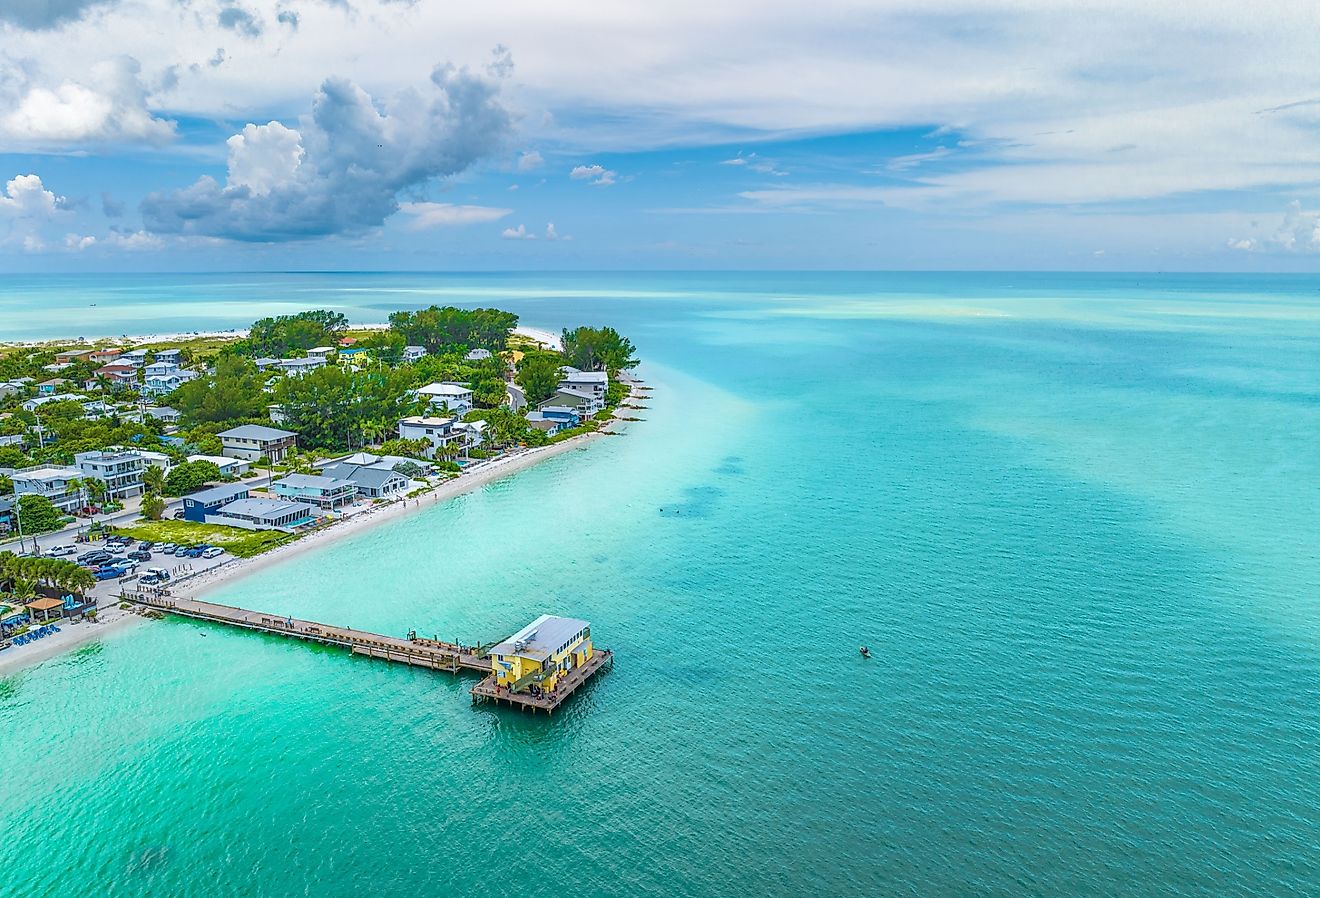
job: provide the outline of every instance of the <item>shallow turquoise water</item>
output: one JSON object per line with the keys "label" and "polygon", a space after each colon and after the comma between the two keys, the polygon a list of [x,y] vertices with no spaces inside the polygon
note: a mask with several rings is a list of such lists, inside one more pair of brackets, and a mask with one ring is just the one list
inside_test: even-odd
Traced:
{"label": "shallow turquoise water", "polygon": [[[544,610],[586,616],[619,663],[552,720],[470,707],[466,681],[175,620],[138,628],[0,682],[0,757],[38,759],[0,811],[0,895],[408,895],[485,890],[622,895],[825,894],[1311,895],[1320,876],[1320,462],[1320,280],[969,275],[475,276],[284,276],[280,286],[325,300],[352,291],[355,309],[391,308],[403,290],[441,290],[516,309],[534,326],[608,320],[636,338],[658,392],[633,432],[224,587],[221,599],[358,626],[472,639],[503,635]],[[203,278],[184,285],[201,318],[251,313],[250,297]],[[70,304],[78,286],[23,286]]]}

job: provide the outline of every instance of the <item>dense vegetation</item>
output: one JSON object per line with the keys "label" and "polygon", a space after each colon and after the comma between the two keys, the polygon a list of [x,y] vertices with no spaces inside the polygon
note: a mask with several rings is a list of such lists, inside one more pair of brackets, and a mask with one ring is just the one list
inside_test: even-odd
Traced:
{"label": "dense vegetation", "polygon": [[433,355],[482,347],[494,353],[502,352],[507,348],[508,338],[518,319],[515,314],[496,309],[480,309],[466,310],[457,308],[432,306],[423,310],[394,312],[389,317],[391,330],[401,336],[406,345],[420,345]]}
{"label": "dense vegetation", "polygon": [[562,333],[563,358],[566,364],[585,371],[606,370],[613,376],[619,371],[632,368],[639,364],[633,344],[611,327],[594,328],[582,326],[573,330],[565,329]]}
{"label": "dense vegetation", "polygon": [[68,560],[51,558],[22,558],[6,551],[0,553],[0,584],[19,602],[31,601],[36,595],[37,587],[44,586],[63,592],[83,593],[96,584],[95,576],[88,570]]}
{"label": "dense vegetation", "polygon": [[266,357],[281,358],[323,345],[335,345],[348,326],[347,318],[341,313],[323,310],[311,310],[293,314],[260,319],[251,326],[248,337],[237,342],[233,348],[235,352],[253,358]]}

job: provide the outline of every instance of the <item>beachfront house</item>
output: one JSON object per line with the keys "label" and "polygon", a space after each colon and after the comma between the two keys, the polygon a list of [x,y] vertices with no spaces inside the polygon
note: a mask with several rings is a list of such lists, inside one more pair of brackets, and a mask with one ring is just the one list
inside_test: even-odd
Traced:
{"label": "beachfront house", "polygon": [[143,349],[136,349],[122,353],[119,357],[117,361],[122,363],[134,365],[136,367],[141,367],[145,362],[147,354],[147,350]]}
{"label": "beachfront house", "polygon": [[154,350],[153,357],[155,363],[166,363],[178,366],[182,363],[182,350],[175,348]]}
{"label": "beachfront house", "polygon": [[204,523],[237,527],[250,530],[279,530],[290,532],[300,527],[314,524],[320,515],[316,507],[306,503],[280,499],[242,498],[223,505],[213,513],[206,516]]}
{"label": "beachfront house", "polygon": [[416,394],[428,402],[431,407],[437,410],[447,411],[451,414],[460,415],[473,408],[473,391],[469,385],[455,382],[442,382],[429,384],[417,390]]}
{"label": "beachfront house", "polygon": [[603,404],[609,382],[607,373],[602,371],[584,371],[568,366],[560,368],[561,378],[557,387],[564,389],[575,389],[591,393],[599,398]]}
{"label": "beachfront house", "polygon": [[121,357],[121,350],[117,348],[109,348],[93,351],[89,356],[89,361],[102,365],[112,364]]}
{"label": "beachfront house", "polygon": [[468,422],[458,421],[454,423],[453,430],[460,438],[462,446],[466,449],[477,448],[485,442],[487,426],[487,422],[482,420]]}
{"label": "beachfront house", "polygon": [[223,446],[223,454],[230,457],[247,459],[253,461],[264,457],[273,463],[280,463],[296,445],[296,434],[291,432],[261,425],[248,424],[229,429],[218,434]]}
{"label": "beachfront house", "polygon": [[353,482],[328,476],[297,474],[290,474],[272,484],[271,489],[277,496],[292,501],[296,500],[313,504],[320,508],[333,509],[353,502],[358,492],[357,487]]}
{"label": "beachfront house", "polygon": [[403,362],[415,362],[426,356],[427,352],[424,347],[416,345],[409,345],[404,347],[402,358]]}
{"label": "beachfront house", "polygon": [[138,451],[123,449],[110,449],[103,451],[92,451],[76,453],[74,457],[75,464],[84,477],[94,478],[105,484],[107,498],[120,499],[138,496],[143,493],[143,472],[146,466],[145,460]]}
{"label": "beachfront house", "polygon": [[251,461],[247,459],[221,456],[198,455],[188,455],[188,462],[206,461],[216,465],[224,478],[238,478],[249,472],[251,468]]}
{"label": "beachfront house", "polygon": [[576,426],[581,423],[581,416],[571,408],[560,406],[546,406],[538,410],[530,412],[525,416],[528,424],[551,435]]}
{"label": "beachfront house", "polygon": [[80,349],[76,350],[69,350],[57,353],[55,357],[55,364],[68,365],[79,362],[85,361],[91,357],[93,350],[89,349]]}
{"label": "beachfront house", "polygon": [[581,418],[589,418],[604,408],[603,397],[598,395],[594,391],[581,389],[574,387],[559,387],[551,397],[539,405],[538,409],[543,411],[548,407],[565,407],[573,409]]}
{"label": "beachfront house", "polygon": [[313,359],[319,359],[323,362],[328,362],[337,351],[335,347],[320,346],[307,350],[307,357]]}
{"label": "beachfront house", "polygon": [[456,419],[451,417],[421,416],[410,416],[401,419],[398,424],[399,438],[407,440],[425,440],[432,446],[426,453],[426,458],[434,458],[437,450],[444,450],[460,438],[453,428]]}
{"label": "beachfront house", "polygon": [[231,502],[249,498],[249,488],[243,484],[225,484],[193,493],[183,498],[183,516],[185,520],[205,524],[207,516],[217,514],[222,507]]}
{"label": "beachfront house", "polygon": [[62,512],[71,513],[81,505],[80,491],[83,472],[77,467],[51,465],[37,465],[15,470],[10,476],[14,489],[14,494],[19,497],[30,494],[43,496]]}
{"label": "beachfront house", "polygon": [[337,463],[325,466],[322,470],[323,476],[352,483],[356,486],[358,494],[373,499],[389,498],[406,491],[409,484],[409,478],[391,469],[369,465]]}
{"label": "beachfront house", "polygon": [[278,365],[280,361],[279,359],[270,357],[259,357],[254,360],[254,363],[259,370],[263,371]]}
{"label": "beachfront house", "polygon": [[474,348],[465,355],[465,359],[469,361],[480,361],[489,359],[493,356],[490,350],[482,348]]}
{"label": "beachfront house", "polygon": [[491,649],[488,654],[497,685],[519,693],[534,685],[543,691],[553,691],[560,678],[570,671],[587,663],[594,656],[589,623],[583,620],[547,615],[543,615]]}

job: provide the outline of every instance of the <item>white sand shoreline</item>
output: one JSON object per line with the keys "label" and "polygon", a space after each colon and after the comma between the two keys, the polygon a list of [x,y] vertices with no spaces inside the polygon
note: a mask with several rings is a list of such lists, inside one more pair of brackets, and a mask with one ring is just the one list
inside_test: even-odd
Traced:
{"label": "white sand shoreline", "polygon": [[[453,479],[443,482],[422,496],[392,503],[346,518],[288,544],[249,559],[239,559],[208,570],[182,583],[172,591],[178,596],[196,598],[219,587],[309,551],[321,549],[338,540],[384,523],[438,504],[534,466],[540,462],[576,450],[585,449],[608,432],[618,433],[623,425],[617,418],[596,431],[579,435],[552,445],[526,450],[488,462]],[[98,622],[60,622],[61,631],[29,645],[10,648],[0,652],[0,678],[12,674],[146,619],[134,612],[111,605],[98,609]]]}
{"label": "white sand shoreline", "polygon": [[[138,334],[99,335],[13,341],[0,341],[0,346],[23,347],[37,347],[55,344],[70,344],[101,342],[120,342],[137,344],[150,343],[179,342],[195,339],[240,339],[248,336],[249,328],[232,328],[219,330]],[[514,333],[557,349],[561,348],[559,335],[542,329],[519,326],[513,329]],[[349,323],[348,329],[358,331],[381,331],[389,329],[390,324],[381,322]]]}

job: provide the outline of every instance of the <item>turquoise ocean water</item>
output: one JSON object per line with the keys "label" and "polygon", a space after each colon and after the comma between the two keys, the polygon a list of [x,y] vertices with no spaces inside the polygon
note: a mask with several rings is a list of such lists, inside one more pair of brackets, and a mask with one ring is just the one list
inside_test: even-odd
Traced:
{"label": "turquoise ocean water", "polygon": [[1320,874],[1320,278],[880,274],[360,275],[10,279],[0,286],[0,339],[110,333],[226,327],[280,310],[332,305],[363,321],[434,301],[501,305],[538,327],[610,322],[636,340],[657,393],[631,432],[221,588],[220,600],[362,627],[472,639],[504,635],[543,611],[586,616],[618,664],[552,719],[470,707],[467,681],[176,620],[140,626],[0,681],[0,757],[7,759],[0,813],[0,896],[684,895],[1310,895]]}

